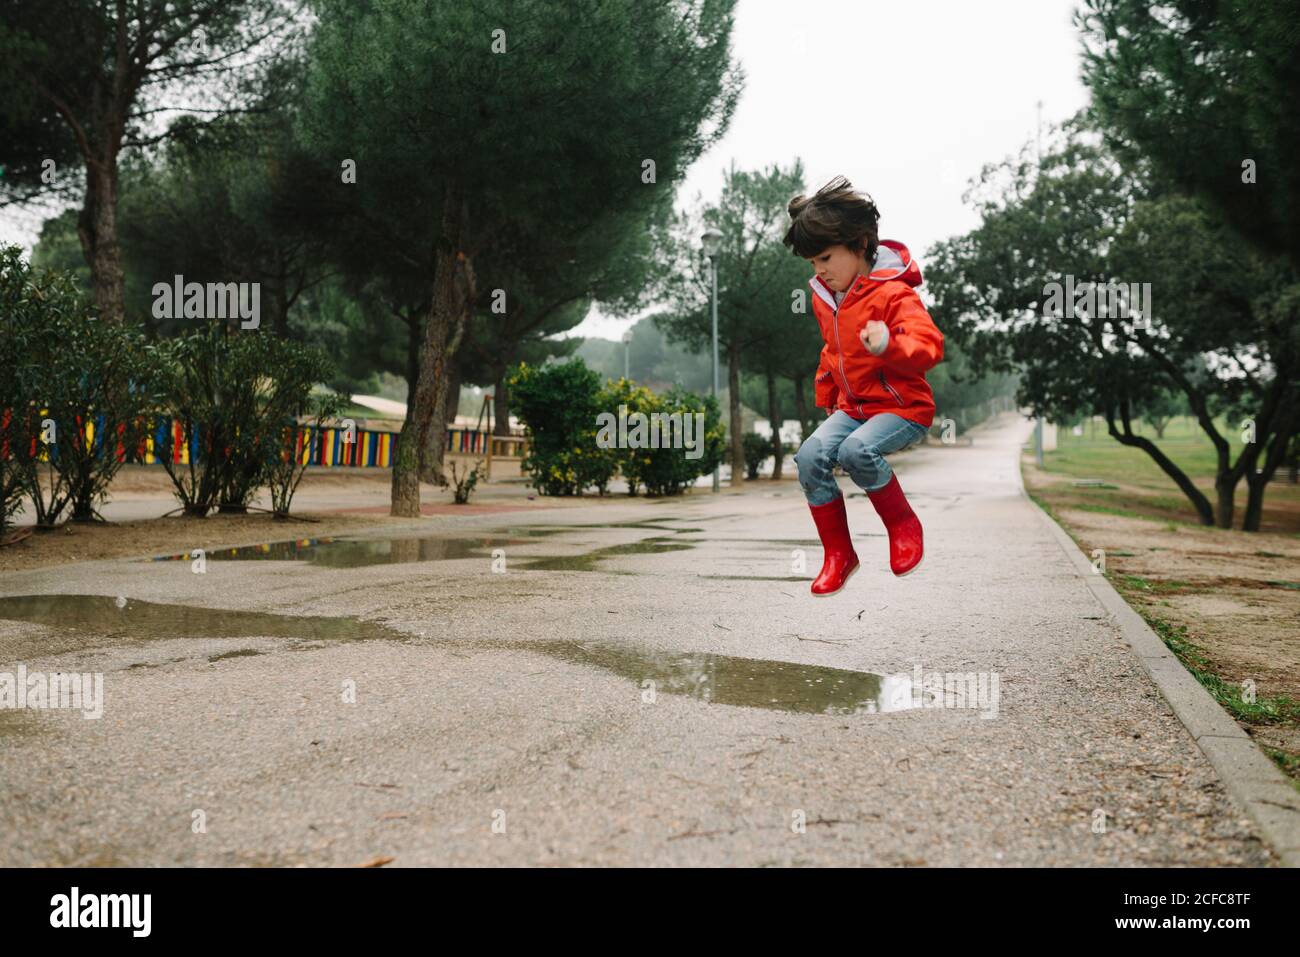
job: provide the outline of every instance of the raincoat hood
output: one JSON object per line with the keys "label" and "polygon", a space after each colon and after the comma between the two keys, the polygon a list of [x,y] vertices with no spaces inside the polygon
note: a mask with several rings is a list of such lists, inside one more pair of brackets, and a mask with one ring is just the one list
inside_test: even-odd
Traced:
{"label": "raincoat hood", "polygon": [[868,277],[872,281],[880,281],[892,279],[901,279],[912,287],[921,286],[923,279],[919,265],[913,260],[907,247],[901,242],[886,239],[880,240],[872,270]]}

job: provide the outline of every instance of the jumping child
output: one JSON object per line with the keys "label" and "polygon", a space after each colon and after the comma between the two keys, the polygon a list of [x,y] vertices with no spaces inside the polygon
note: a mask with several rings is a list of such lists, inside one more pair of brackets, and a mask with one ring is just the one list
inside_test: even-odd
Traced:
{"label": "jumping child", "polygon": [[792,222],[783,242],[813,265],[813,308],[824,343],[815,382],[816,406],[828,409],[828,418],[804,441],[795,457],[799,477],[824,549],[824,564],[810,589],[815,596],[831,595],[841,589],[860,563],[851,543],[844,499],[832,471],[837,462],[867,494],[889,533],[891,570],[899,577],[915,569],[923,555],[923,531],[884,455],[921,442],[933,421],[936,403],[923,374],[943,360],[945,342],[914,289],[922,283],[921,271],[902,243],[878,239],[879,212],[871,199],[860,194],[840,175],[811,197],[797,196],[787,206]]}

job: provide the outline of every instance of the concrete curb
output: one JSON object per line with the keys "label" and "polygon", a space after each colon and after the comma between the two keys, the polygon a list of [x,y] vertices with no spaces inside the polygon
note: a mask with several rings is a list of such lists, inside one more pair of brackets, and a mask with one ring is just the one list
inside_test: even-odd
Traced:
{"label": "concrete curb", "polygon": [[1300,867],[1300,794],[1228,713],[1224,711],[1102,574],[1095,573],[1089,560],[1061,526],[1026,493],[1020,468],[1021,447],[1017,444],[1015,476],[1021,495],[1034,507],[1098,601],[1121,632],[1176,715],[1180,719],[1221,778],[1228,792],[1246,812],[1286,867]]}

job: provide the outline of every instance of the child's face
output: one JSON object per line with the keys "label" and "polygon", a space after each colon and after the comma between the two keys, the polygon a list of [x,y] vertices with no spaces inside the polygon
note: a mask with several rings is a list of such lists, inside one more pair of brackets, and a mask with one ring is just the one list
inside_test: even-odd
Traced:
{"label": "child's face", "polygon": [[838,291],[846,290],[851,286],[858,275],[867,273],[867,265],[865,259],[865,250],[853,251],[843,244],[837,244],[829,247],[809,260],[815,270],[816,275],[832,289]]}

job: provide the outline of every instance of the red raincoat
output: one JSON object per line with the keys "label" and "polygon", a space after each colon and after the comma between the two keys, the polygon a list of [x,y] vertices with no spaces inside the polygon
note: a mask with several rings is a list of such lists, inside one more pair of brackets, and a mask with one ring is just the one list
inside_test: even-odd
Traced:
{"label": "red raincoat", "polygon": [[[871,276],[858,276],[837,307],[833,291],[815,276],[809,281],[814,293],[813,310],[825,342],[815,382],[816,405],[828,410],[839,409],[862,421],[876,413],[891,412],[929,428],[935,415],[935,399],[923,375],[944,359],[944,340],[914,289],[922,283],[921,271],[902,242],[881,240]],[[872,355],[859,335],[870,319],[886,323],[889,337],[880,355]]]}

